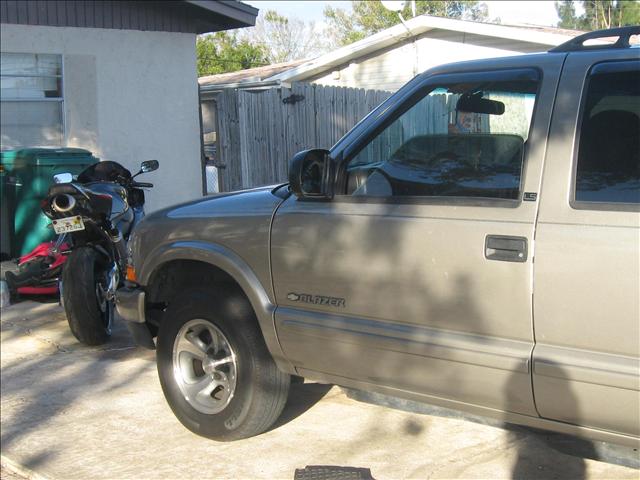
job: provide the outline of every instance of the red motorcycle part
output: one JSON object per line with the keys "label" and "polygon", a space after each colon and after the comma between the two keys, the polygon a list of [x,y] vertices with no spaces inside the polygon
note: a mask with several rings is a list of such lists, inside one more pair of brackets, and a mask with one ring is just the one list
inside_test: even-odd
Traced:
{"label": "red motorcycle part", "polygon": [[41,275],[39,279],[34,279],[31,285],[17,287],[17,293],[23,295],[52,295],[58,293],[58,283],[54,280],[61,274],[61,269],[66,260],[66,255],[59,253],[68,250],[69,246],[67,243],[62,243],[56,251],[54,242],[46,242],[39,245],[31,252],[21,257],[18,262],[19,267],[25,268],[30,262],[38,262],[42,267]]}

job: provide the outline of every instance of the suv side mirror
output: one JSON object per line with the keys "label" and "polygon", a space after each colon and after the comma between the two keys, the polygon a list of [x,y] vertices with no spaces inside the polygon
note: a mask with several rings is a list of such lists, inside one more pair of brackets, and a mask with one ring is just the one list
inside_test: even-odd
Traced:
{"label": "suv side mirror", "polygon": [[320,149],[312,149],[299,152],[293,156],[289,163],[289,176],[290,190],[298,197],[321,198],[331,198],[332,194],[331,175],[330,175],[332,164],[328,150]]}
{"label": "suv side mirror", "polygon": [[157,170],[159,167],[159,162],[156,160],[148,160],[142,162],[140,172],[142,173],[146,173]]}

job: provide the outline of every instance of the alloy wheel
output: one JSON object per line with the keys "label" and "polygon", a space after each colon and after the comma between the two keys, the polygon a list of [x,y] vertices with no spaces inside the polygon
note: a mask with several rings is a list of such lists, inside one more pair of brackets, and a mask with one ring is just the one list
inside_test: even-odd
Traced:
{"label": "alloy wheel", "polygon": [[201,413],[214,414],[221,412],[231,401],[235,392],[237,376],[237,361],[236,356],[229,342],[223,333],[209,321],[202,319],[193,319],[183,325],[176,336],[173,349],[173,372],[174,378],[183,396],[192,407]]}

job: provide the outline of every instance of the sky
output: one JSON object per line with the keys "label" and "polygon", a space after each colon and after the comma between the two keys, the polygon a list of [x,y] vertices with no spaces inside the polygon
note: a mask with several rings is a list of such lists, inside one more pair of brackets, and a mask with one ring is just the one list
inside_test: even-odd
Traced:
{"label": "sky", "polygon": [[[485,1],[489,11],[489,19],[500,18],[502,24],[530,24],[546,26],[555,26],[558,20],[553,1]],[[323,21],[323,12],[325,5],[329,5],[350,10],[350,1],[297,1],[243,0],[247,3],[262,10],[275,10],[282,15],[319,22]]]}

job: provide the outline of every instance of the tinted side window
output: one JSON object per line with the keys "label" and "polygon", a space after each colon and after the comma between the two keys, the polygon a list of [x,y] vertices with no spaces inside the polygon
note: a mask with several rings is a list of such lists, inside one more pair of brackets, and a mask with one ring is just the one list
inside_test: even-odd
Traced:
{"label": "tinted side window", "polygon": [[519,199],[525,142],[528,137],[536,96],[538,82],[530,79],[503,80],[439,85],[428,92],[412,106],[392,122],[349,161],[347,168],[348,181],[347,194],[358,196],[397,197],[450,197]]}
{"label": "tinted side window", "polygon": [[637,61],[634,70],[595,74],[590,77],[582,116],[576,175],[575,200],[579,202],[620,203],[640,203],[640,69]]}

